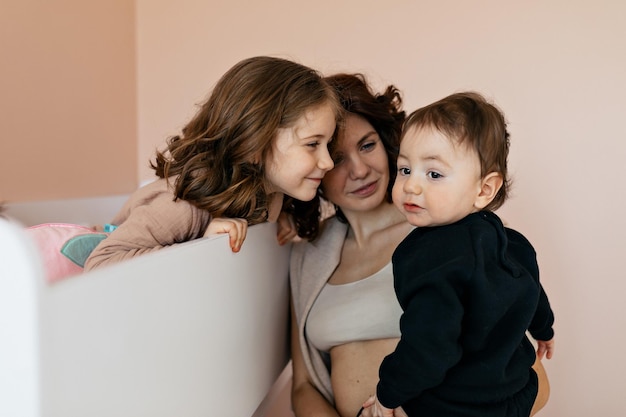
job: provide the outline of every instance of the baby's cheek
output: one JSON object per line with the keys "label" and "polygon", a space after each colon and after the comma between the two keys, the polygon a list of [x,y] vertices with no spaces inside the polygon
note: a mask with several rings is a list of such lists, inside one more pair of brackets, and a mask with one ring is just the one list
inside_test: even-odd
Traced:
{"label": "baby's cheek", "polygon": [[401,187],[397,181],[396,182],[392,189],[392,199],[394,204],[399,208],[402,204],[401,198],[402,196],[402,192]]}

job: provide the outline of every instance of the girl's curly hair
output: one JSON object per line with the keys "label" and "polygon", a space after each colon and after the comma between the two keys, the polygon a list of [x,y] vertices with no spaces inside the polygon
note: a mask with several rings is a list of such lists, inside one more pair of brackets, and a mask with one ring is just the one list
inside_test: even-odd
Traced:
{"label": "girl's curly hair", "polygon": [[246,218],[251,225],[267,220],[268,203],[264,161],[271,150],[272,144],[279,128],[290,127],[310,109],[329,102],[335,110],[336,118],[340,118],[340,108],[334,91],[317,71],[286,59],[263,56],[244,59],[226,72],[217,83],[209,97],[189,123],[183,128],[181,134],[168,139],[165,151],[156,153],[156,161],[149,163],[159,178],[173,179],[175,199],[185,200],[201,209],[207,210],[215,217]]}

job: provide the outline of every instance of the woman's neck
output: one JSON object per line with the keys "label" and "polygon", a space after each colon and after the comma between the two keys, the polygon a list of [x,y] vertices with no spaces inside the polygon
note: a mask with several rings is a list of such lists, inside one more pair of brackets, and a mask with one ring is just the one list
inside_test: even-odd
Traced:
{"label": "woman's neck", "polygon": [[403,225],[410,226],[403,215],[397,209],[392,203],[384,202],[375,209],[364,212],[355,211],[347,212],[343,212],[349,224],[350,228],[348,238],[354,239],[355,243],[360,247],[368,244],[369,240],[375,235],[380,232],[384,232],[391,227],[398,225]]}

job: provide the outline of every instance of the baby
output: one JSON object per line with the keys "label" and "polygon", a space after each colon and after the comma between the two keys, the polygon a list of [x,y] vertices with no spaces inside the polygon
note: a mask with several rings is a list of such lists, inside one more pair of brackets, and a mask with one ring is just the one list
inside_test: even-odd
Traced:
{"label": "baby", "polygon": [[[392,417],[394,408],[401,406],[408,416],[529,416],[538,390],[537,376],[532,368],[536,358],[553,357],[553,313],[540,282],[536,254],[530,243],[520,233],[505,227],[494,211],[505,202],[509,185],[507,170],[509,136],[503,114],[476,92],[454,94],[412,113],[405,123],[398,161],[398,172],[392,193],[394,203],[412,225],[417,226],[396,249],[392,258],[396,293],[403,311],[400,323],[402,336],[394,352],[387,356],[381,364],[376,396],[365,401],[363,415]],[[538,341],[537,353],[526,335],[527,330]]]}

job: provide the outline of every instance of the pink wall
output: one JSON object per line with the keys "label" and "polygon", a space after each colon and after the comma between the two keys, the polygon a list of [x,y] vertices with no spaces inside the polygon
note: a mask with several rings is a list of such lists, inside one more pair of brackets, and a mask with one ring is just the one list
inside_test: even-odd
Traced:
{"label": "pink wall", "polygon": [[544,281],[557,315],[557,354],[546,364],[552,383],[552,398],[541,416],[625,415],[626,407],[623,391],[626,362],[622,358],[626,340],[625,273],[621,260],[626,250],[626,197],[622,184],[626,176],[626,101],[626,28],[623,24],[626,3],[608,0],[588,2],[562,0],[519,2],[404,1],[320,0],[316,2],[203,0],[123,0],[95,3],[76,0],[26,1],[0,5],[0,40],[4,58],[0,67],[0,125],[3,130],[0,169],[0,200],[39,199],[126,193],[140,181],[152,179],[146,163],[168,135],[177,134],[220,75],[239,59],[264,53],[289,57],[329,73],[341,70],[365,72],[379,86],[392,82],[402,89],[409,111],[459,89],[477,89],[496,100],[508,115],[512,136],[511,167],[514,177],[513,197],[500,212],[510,225],[526,234],[536,247]]}
{"label": "pink wall", "polygon": [[272,0],[262,2],[185,0],[178,2],[162,0],[138,0],[139,148],[140,179],[148,179],[151,175],[144,162],[167,136],[178,132],[221,74],[238,60],[252,55],[269,54],[290,57],[329,73],[339,70],[366,72],[379,86],[392,81],[403,90],[409,111],[457,90],[477,89],[496,100],[508,115],[512,137],[511,166],[515,180],[512,198],[500,212],[511,225],[526,234],[536,246],[544,281],[557,315],[557,356],[546,364],[552,383],[552,398],[541,416],[572,417],[595,415],[617,416],[626,414],[626,399],[623,394],[626,363],[623,359],[626,323],[626,276],[621,259],[625,256],[626,204],[623,182],[626,177],[626,126],[622,120],[626,112],[626,27],[623,23],[626,3],[607,0],[588,2],[559,0],[522,2],[404,1],[379,2],[364,0],[300,2]]}
{"label": "pink wall", "polygon": [[137,187],[136,74],[135,13],[133,0],[110,0],[99,2],[76,0],[21,0],[0,2],[0,126],[2,130],[0,154],[0,201],[17,202],[55,198],[82,197],[127,193]]}

